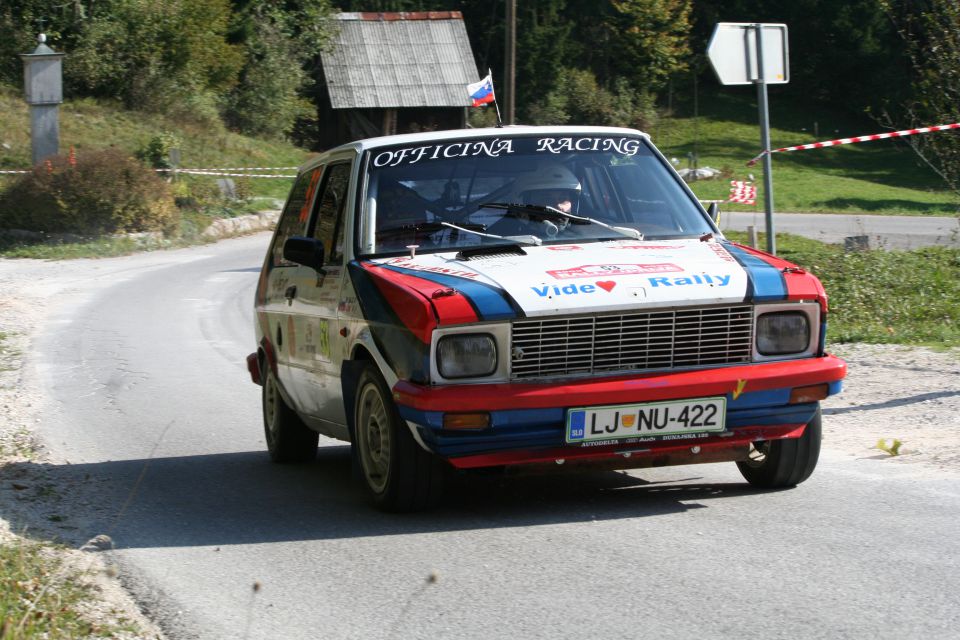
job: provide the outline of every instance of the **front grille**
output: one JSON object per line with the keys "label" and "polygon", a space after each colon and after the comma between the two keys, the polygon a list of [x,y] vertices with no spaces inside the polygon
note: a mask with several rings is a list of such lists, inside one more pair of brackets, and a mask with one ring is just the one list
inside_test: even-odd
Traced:
{"label": "front grille", "polygon": [[530,379],[569,375],[736,364],[750,362],[753,342],[753,307],[749,305],[672,309],[612,315],[597,315],[513,321],[512,330],[512,379]]}

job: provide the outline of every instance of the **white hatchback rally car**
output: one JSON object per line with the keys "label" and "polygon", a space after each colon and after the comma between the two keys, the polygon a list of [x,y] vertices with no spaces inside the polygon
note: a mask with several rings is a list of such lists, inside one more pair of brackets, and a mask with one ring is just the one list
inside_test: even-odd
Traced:
{"label": "white hatchback rally car", "polygon": [[264,425],[269,454],[278,463],[313,459],[320,434],[351,442],[356,464],[376,505],[389,510],[418,509],[437,502],[448,471],[494,467],[534,471],[558,467],[627,468],[735,460],[747,482],[762,487],[788,487],[809,478],[818,460],[821,436],[819,401],[839,391],[847,365],[824,351],[827,299],[819,280],[791,263],[730,242],[645,134],[634,130],[596,127],[510,127],[403,135],[357,141],[326,152],[303,167],[289,195],[262,268],[255,303],[257,351],[247,358],[253,380],[262,385]]}

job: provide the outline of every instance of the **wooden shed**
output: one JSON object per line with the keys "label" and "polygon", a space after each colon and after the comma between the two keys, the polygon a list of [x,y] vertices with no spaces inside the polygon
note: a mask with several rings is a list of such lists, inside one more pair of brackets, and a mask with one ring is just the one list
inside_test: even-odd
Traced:
{"label": "wooden shed", "polygon": [[323,90],[318,109],[320,121],[319,144],[323,149],[356,139],[390,134],[464,127],[470,100],[465,86],[478,81],[479,75],[460,11],[434,11],[430,12],[342,13],[337,15],[339,32],[328,51],[322,54]]}

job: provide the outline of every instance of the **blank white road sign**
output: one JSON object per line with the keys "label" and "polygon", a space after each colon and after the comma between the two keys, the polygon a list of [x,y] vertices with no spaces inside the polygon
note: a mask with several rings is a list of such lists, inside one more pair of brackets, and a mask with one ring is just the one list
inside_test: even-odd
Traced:
{"label": "blank white road sign", "polygon": [[753,84],[760,80],[757,61],[757,30],[762,28],[764,82],[768,84],[783,84],[789,82],[788,39],[786,24],[726,23],[718,23],[711,37],[707,51],[709,59],[718,78],[723,85],[734,85]]}

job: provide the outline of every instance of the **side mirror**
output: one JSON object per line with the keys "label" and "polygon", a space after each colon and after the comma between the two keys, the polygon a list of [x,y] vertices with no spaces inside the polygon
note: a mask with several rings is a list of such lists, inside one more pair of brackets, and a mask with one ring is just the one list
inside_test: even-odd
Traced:
{"label": "side mirror", "polygon": [[322,242],[319,240],[298,236],[292,236],[286,240],[283,246],[283,259],[314,269],[321,273],[324,260],[324,250]]}
{"label": "side mirror", "polygon": [[720,210],[718,202],[712,202],[709,206],[708,210],[708,214],[715,224],[719,224]]}

